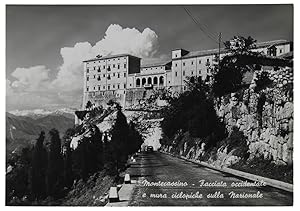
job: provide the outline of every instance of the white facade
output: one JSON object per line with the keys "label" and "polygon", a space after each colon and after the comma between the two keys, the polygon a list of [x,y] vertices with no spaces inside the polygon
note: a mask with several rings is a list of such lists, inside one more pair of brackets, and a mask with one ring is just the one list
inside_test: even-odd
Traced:
{"label": "white facade", "polygon": [[[194,77],[195,79],[200,77],[204,80],[213,73],[211,71],[214,64],[216,64],[219,53],[219,49],[206,50],[190,52],[183,49],[176,49],[171,52],[171,56],[172,60],[164,63],[147,65],[140,67],[140,58],[139,58],[126,54],[103,57],[84,61],[84,94],[83,105],[88,101],[87,96],[91,96],[95,95],[100,96],[104,96],[109,92],[109,96],[123,97],[125,100],[126,90],[133,89],[148,89],[165,87],[172,88],[177,91],[181,92],[186,90],[185,81],[189,78]],[[257,44],[257,47],[252,50],[271,56],[281,56],[292,51],[292,43],[284,40],[279,40],[275,41],[270,41]],[[221,58],[225,56],[227,52],[221,48],[220,53]]]}

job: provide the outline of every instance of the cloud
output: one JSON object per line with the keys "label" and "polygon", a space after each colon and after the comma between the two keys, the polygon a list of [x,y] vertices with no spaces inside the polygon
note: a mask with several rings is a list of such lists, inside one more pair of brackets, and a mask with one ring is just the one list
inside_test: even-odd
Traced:
{"label": "cloud", "polygon": [[73,46],[75,47],[66,47],[62,48],[60,52],[63,59],[63,64],[59,67],[59,71],[55,80],[53,80],[51,84],[52,88],[56,88],[67,92],[70,91],[79,90],[77,89],[82,89],[83,85],[83,66],[82,61],[83,61],[92,57],[92,51],[91,53],[92,48],[91,44],[87,42],[81,42],[83,43],[78,43]]}
{"label": "cloud", "polygon": [[93,52],[98,52],[103,55],[128,53],[142,58],[145,58],[154,56],[158,49],[158,36],[155,32],[148,28],[146,28],[141,32],[134,28],[130,29],[130,28],[123,28],[119,25],[115,24],[111,24],[108,28],[103,39],[96,43],[96,44],[93,48]]}
{"label": "cloud", "polygon": [[33,66],[35,67],[25,68],[18,68],[10,74],[17,79],[11,83],[11,87],[18,90],[30,92],[43,91],[45,91],[49,85],[49,72],[51,71],[44,66]]}
{"label": "cloud", "polygon": [[[58,67],[58,71],[53,80],[48,77],[51,70],[42,65],[25,68],[17,68],[11,75],[16,79],[11,81],[7,80],[7,96],[10,96],[8,102],[12,105],[17,104],[20,106],[27,106],[34,105],[36,108],[40,103],[40,107],[62,104],[67,104],[74,105],[74,103],[78,104],[81,100],[81,96],[83,85],[83,65],[82,61],[92,58],[99,54],[103,56],[117,54],[127,53],[146,59],[150,59],[154,57],[158,50],[158,35],[152,30],[146,27],[142,32],[134,28],[124,28],[117,24],[111,24],[107,29],[103,38],[101,39],[93,46],[88,42],[83,42],[77,43],[72,47],[64,47],[59,51],[64,63]],[[27,99],[12,99],[21,97],[25,95]]]}
{"label": "cloud", "polygon": [[127,53],[143,58],[150,58],[154,56],[158,49],[158,36],[155,32],[148,28],[145,29],[141,32],[134,28],[123,28],[119,25],[115,24],[111,24],[107,29],[104,37],[93,46],[87,42],[78,43],[73,46],[75,47],[68,47],[62,48],[60,52],[63,59],[63,65],[59,67],[59,71],[56,79],[52,82],[53,87],[58,87],[66,91],[69,91],[82,89],[83,85],[83,66],[82,61],[92,58],[94,58],[99,54],[103,56]]}

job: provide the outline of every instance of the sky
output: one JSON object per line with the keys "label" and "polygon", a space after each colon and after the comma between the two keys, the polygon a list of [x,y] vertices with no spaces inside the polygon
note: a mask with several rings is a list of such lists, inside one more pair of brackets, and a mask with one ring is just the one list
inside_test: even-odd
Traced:
{"label": "sky", "polygon": [[83,60],[92,58],[99,54],[104,55],[122,53],[128,53],[141,57],[144,64],[170,59],[172,49],[181,48],[191,51],[218,48],[217,38],[220,31],[224,42],[236,35],[251,36],[259,42],[264,41],[282,39],[293,41],[293,5],[191,5],[185,6],[200,23],[200,27],[194,23],[185,11],[182,5],[132,6],[107,6],[102,5],[76,6],[13,6],[7,5],[6,11],[6,111],[42,108],[46,109],[71,108],[79,108],[82,100],[83,84]]}

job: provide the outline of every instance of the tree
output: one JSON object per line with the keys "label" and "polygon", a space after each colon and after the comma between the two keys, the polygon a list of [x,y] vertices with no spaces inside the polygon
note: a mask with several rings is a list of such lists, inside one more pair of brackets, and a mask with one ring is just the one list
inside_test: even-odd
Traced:
{"label": "tree", "polygon": [[[174,140],[175,135],[180,131],[183,133],[185,132],[189,132],[191,136],[196,137],[203,138],[222,132],[221,130],[217,130],[219,127],[219,120],[216,114],[212,97],[210,95],[210,87],[201,80],[199,77],[198,80],[191,80],[186,82],[188,90],[180,95],[178,98],[174,98],[170,101],[168,106],[163,110],[162,115],[164,118],[161,125],[163,132],[164,137],[168,140]],[[213,136],[217,138],[217,135]]]}
{"label": "tree", "polygon": [[128,149],[128,134],[129,130],[126,118],[124,114],[123,114],[121,110],[117,110],[117,116],[116,121],[113,126],[111,132],[111,137],[112,135],[111,142],[111,146],[113,150],[113,157],[117,171],[119,169],[126,160],[128,153],[127,155]]}
{"label": "tree", "polygon": [[138,151],[140,148],[143,142],[142,136],[139,134],[140,133],[136,130],[135,125],[132,121],[129,123],[129,127],[128,140],[129,140],[128,145],[128,150],[127,154],[132,154]]}
{"label": "tree", "polygon": [[34,197],[40,199],[45,197],[46,195],[46,180],[47,160],[47,152],[45,146],[44,148],[45,133],[46,132],[42,131],[39,136],[33,150],[32,161],[31,186],[32,184],[32,193]]}
{"label": "tree", "polygon": [[258,54],[255,52],[251,51],[251,49],[255,48],[257,40],[253,39],[250,35],[246,38],[242,36],[234,36],[231,40],[227,41],[224,42],[225,49],[229,50],[230,53],[238,55],[245,54]]}
{"label": "tree", "polygon": [[91,101],[88,101],[86,105],[86,109],[88,109],[92,108],[93,104],[92,105]]}
{"label": "tree", "polygon": [[48,155],[48,159],[47,178],[47,191],[49,196],[56,196],[58,195],[63,183],[62,175],[63,173],[63,161],[61,151],[61,141],[59,136],[59,132],[55,129],[51,129],[49,132],[50,139],[50,143]]}
{"label": "tree", "polygon": [[71,128],[67,129],[63,138],[64,143],[63,144],[63,152],[64,170],[64,185],[69,188],[72,186],[73,182],[72,163],[72,154],[71,150],[70,145],[72,138],[72,137],[75,133],[75,132],[74,128]]}
{"label": "tree", "polygon": [[244,73],[248,71],[254,71],[256,65],[253,61],[257,60],[260,54],[251,50],[255,47],[256,40],[249,36],[248,38],[243,37],[239,36],[235,36],[232,40],[224,42],[225,48],[229,53],[222,59],[214,77],[213,91],[217,97],[219,97],[225,94],[237,91],[239,89],[243,86],[242,82]]}

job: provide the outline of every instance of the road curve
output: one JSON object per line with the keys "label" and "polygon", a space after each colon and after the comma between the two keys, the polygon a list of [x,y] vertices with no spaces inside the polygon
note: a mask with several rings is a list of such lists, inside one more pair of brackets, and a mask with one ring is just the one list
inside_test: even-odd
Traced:
{"label": "road curve", "polygon": [[[136,163],[133,163],[127,171],[131,176],[132,179],[136,179],[138,182],[134,188],[128,204],[130,206],[223,206],[275,206],[288,206],[293,204],[293,194],[274,188],[266,186],[254,187],[231,187],[235,184],[240,184],[246,180],[217,171],[168,155],[157,152],[150,153],[141,153],[136,159]],[[165,182],[174,182],[172,184]]]}

